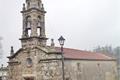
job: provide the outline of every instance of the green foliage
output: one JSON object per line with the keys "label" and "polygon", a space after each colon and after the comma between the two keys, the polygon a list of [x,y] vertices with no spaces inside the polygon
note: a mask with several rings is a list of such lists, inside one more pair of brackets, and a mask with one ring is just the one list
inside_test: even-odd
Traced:
{"label": "green foliage", "polygon": [[102,46],[104,47],[99,46],[93,50],[94,52],[101,53],[110,54],[114,54],[114,48],[113,48],[110,46]]}
{"label": "green foliage", "polygon": [[120,55],[120,47],[119,46],[114,48],[111,47],[113,46],[102,46],[104,47],[99,46],[92,51],[94,52],[107,54],[111,54],[116,56]]}
{"label": "green foliage", "polygon": [[114,48],[111,46],[106,46],[100,47],[102,46],[99,46],[92,51],[94,52],[101,53],[109,55],[116,58],[118,63],[119,65],[120,63],[120,47],[119,46]]}

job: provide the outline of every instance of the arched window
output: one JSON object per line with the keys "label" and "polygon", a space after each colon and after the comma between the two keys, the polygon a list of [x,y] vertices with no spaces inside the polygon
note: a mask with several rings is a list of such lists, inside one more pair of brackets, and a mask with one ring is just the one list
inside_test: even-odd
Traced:
{"label": "arched window", "polygon": [[40,27],[41,25],[41,16],[38,16],[38,21],[37,26]]}
{"label": "arched window", "polygon": [[41,34],[41,16],[38,16],[38,20],[37,27],[37,33],[39,37]]}
{"label": "arched window", "polygon": [[26,61],[27,66],[30,67],[31,67],[33,63],[32,64],[32,59],[31,58],[27,58]]}
{"label": "arched window", "polygon": [[69,80],[71,79],[67,77],[65,80]]}
{"label": "arched window", "polygon": [[27,31],[28,33],[29,38],[31,34],[31,29],[27,29],[29,30]]}
{"label": "arched window", "polygon": [[37,31],[38,36],[40,36],[41,28],[40,29],[38,26]]}
{"label": "arched window", "polygon": [[82,65],[79,63],[77,63],[77,70],[80,72],[82,72]]}
{"label": "arched window", "polygon": [[30,8],[30,2],[28,2],[27,8]]}
{"label": "arched window", "polygon": [[28,16],[26,18],[26,33],[29,37],[31,33],[31,18],[32,17]]}
{"label": "arched window", "polygon": [[26,24],[27,28],[31,28],[31,18],[32,17],[28,16],[26,18]]}
{"label": "arched window", "polygon": [[38,6],[40,9],[40,2],[38,2]]}

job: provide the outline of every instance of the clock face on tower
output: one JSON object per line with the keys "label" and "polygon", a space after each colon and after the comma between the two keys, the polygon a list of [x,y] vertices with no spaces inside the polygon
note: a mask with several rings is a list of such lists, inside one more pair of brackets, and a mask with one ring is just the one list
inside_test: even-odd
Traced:
{"label": "clock face on tower", "polygon": [[33,63],[31,58],[27,58],[26,61],[27,68],[28,67],[32,67]]}

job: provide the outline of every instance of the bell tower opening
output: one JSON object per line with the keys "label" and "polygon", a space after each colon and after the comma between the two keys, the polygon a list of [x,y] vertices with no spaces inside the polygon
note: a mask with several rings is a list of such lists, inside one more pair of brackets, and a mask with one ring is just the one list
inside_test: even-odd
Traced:
{"label": "bell tower opening", "polygon": [[22,38],[20,39],[22,44],[22,48],[24,46],[33,45],[46,46],[46,43],[47,39],[45,33],[45,16],[46,10],[45,12],[44,7],[41,0],[26,0],[26,4],[23,5],[23,11],[21,11],[21,12],[23,16],[23,27]]}
{"label": "bell tower opening", "polygon": [[26,34],[27,36],[25,37],[30,37],[31,33],[31,18],[32,17],[28,16],[26,18],[26,26],[25,24],[26,28]]}
{"label": "bell tower opening", "polygon": [[31,30],[29,29],[28,29],[28,36],[29,38],[31,34]]}
{"label": "bell tower opening", "polygon": [[39,37],[41,34],[40,35],[41,29],[42,28],[37,28],[37,33]]}
{"label": "bell tower opening", "polygon": [[42,17],[38,16],[38,20],[37,27],[37,32],[38,36],[41,36],[41,18]]}

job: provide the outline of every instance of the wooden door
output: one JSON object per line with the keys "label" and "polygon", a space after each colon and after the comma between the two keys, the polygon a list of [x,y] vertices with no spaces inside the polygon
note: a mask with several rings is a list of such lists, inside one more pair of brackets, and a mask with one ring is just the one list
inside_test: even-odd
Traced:
{"label": "wooden door", "polygon": [[24,80],[35,80],[32,78],[27,78]]}

